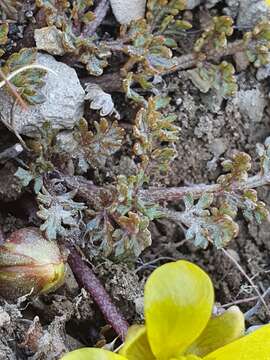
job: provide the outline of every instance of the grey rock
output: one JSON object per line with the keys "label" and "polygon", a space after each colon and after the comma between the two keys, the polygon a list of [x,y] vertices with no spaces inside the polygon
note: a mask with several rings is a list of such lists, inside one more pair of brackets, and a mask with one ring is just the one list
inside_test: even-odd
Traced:
{"label": "grey rock", "polygon": [[117,20],[120,24],[128,24],[133,20],[140,19],[138,18],[143,18],[145,14],[146,0],[133,0],[129,1],[123,0],[110,0],[110,5],[111,3],[112,10]]}
{"label": "grey rock", "polygon": [[226,0],[226,5],[228,6],[224,8],[223,11],[224,15],[230,16],[234,19],[236,19],[238,15],[240,3],[240,0]]}
{"label": "grey rock", "polygon": [[201,4],[203,2],[200,0],[187,0],[186,3],[186,9],[190,10],[193,9],[197,6]]}
{"label": "grey rock", "polygon": [[215,157],[220,157],[227,149],[228,145],[225,139],[221,138],[216,138],[218,139],[214,139],[209,145],[209,148],[211,152],[212,152]]}
{"label": "grey rock", "polygon": [[36,29],[34,33],[35,40],[37,49],[45,51],[53,55],[63,55],[65,54],[65,50],[62,44],[62,32],[54,26],[48,26],[50,27],[45,27],[40,29]]}
{"label": "grey rock", "polygon": [[266,64],[268,65],[259,68],[256,75],[257,80],[260,81],[264,80],[270,76],[270,64]]}
{"label": "grey rock", "polygon": [[245,90],[240,90],[237,94],[233,101],[236,106],[238,106],[239,110],[242,115],[253,123],[257,123],[261,122],[263,116],[264,110],[267,104],[267,101],[258,87],[257,89]]}
{"label": "grey rock", "polygon": [[209,9],[213,7],[222,0],[207,0],[206,3],[206,8],[210,8]]}
{"label": "grey rock", "polygon": [[258,23],[258,22],[262,20],[269,19],[269,5],[268,7],[265,1],[266,0],[241,0],[237,20],[237,26],[242,27],[251,27]]}
{"label": "grey rock", "polygon": [[[41,104],[30,106],[25,110],[18,105],[13,109],[13,119],[12,126],[18,133],[34,137],[38,134],[37,128],[40,128],[45,121],[50,121],[54,129],[72,129],[77,121],[83,116],[83,108],[85,93],[81,85],[74,69],[63,63],[56,61],[53,56],[45,54],[38,54],[37,59],[37,63],[50,69],[54,72],[48,72],[45,78],[45,84],[42,91],[46,98],[45,102]],[[3,90],[0,91],[1,101],[1,112],[5,119],[9,122],[12,105],[14,101],[12,97]]]}

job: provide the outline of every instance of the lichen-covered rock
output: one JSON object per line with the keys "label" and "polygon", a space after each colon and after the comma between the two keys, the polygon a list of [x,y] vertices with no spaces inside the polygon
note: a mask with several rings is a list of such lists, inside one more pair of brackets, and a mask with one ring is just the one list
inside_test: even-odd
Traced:
{"label": "lichen-covered rock", "polygon": [[186,9],[190,10],[195,8],[196,6],[200,5],[202,1],[200,0],[187,0],[186,3]]}
{"label": "lichen-covered rock", "polygon": [[50,26],[48,27],[44,27],[40,29],[35,29],[35,31],[34,35],[37,49],[45,51],[50,54],[55,55],[63,55],[65,54],[65,50],[62,44],[62,32],[54,26]]}
{"label": "lichen-covered rock", "polygon": [[[46,98],[45,102],[37,105],[29,106],[27,110],[22,109],[19,105],[16,105],[13,111],[12,127],[19,133],[35,137],[39,129],[45,121],[50,121],[53,129],[69,129],[73,128],[75,124],[83,115],[83,106],[85,93],[81,85],[74,69],[63,63],[56,61],[53,56],[45,54],[37,54],[37,63],[50,69],[54,72],[48,72],[45,78],[45,84],[42,91]],[[4,90],[0,90],[1,102],[0,106],[2,114],[7,121],[10,121],[10,115],[12,106],[14,99]]]}
{"label": "lichen-covered rock", "polygon": [[110,0],[110,3],[114,14],[117,20],[120,24],[128,24],[133,20],[144,17],[145,13],[146,4],[146,0]]}
{"label": "lichen-covered rock", "polygon": [[252,123],[257,123],[261,122],[263,116],[264,110],[267,104],[267,101],[262,92],[259,88],[254,89],[246,90],[240,90],[237,94],[235,98],[233,99],[233,103],[238,107],[240,112],[244,117]]}
{"label": "lichen-covered rock", "polygon": [[241,0],[240,3],[239,11],[237,19],[237,26],[242,27],[251,27],[255,25],[260,21],[269,18],[269,5],[268,7],[265,0]]}

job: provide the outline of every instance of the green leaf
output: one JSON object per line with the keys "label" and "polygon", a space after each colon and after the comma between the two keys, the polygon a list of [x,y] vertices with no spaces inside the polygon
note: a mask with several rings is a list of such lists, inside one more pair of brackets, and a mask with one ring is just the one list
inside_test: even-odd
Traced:
{"label": "green leaf", "polygon": [[220,65],[206,64],[202,66],[187,71],[188,75],[190,79],[193,83],[201,92],[206,93],[211,89],[215,91],[218,96],[226,99],[234,95],[238,88],[233,65],[224,61]]}
{"label": "green leaf", "polygon": [[[40,91],[44,84],[44,76],[46,75],[46,71],[41,69],[28,69],[12,78],[11,83],[15,86],[22,97],[30,104],[37,104],[41,103],[45,101],[45,97]],[[24,66],[33,64],[36,60],[37,50],[30,48],[28,49],[21,49],[18,53],[14,53],[9,57],[4,66],[2,70],[6,75],[11,73],[16,70]]]}
{"label": "green leaf", "polygon": [[4,24],[0,24],[0,45],[5,45],[7,43],[8,39],[8,35],[9,27],[8,23],[2,23]]}

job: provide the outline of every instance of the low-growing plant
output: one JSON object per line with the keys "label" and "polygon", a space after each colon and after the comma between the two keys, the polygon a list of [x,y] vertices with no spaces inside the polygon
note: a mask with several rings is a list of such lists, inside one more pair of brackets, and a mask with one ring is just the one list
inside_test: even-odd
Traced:
{"label": "low-growing plant", "polygon": [[[219,249],[225,247],[238,235],[239,227],[237,221],[240,214],[247,221],[259,224],[270,217],[265,204],[259,200],[256,189],[270,183],[270,137],[256,147],[261,168],[252,175],[252,159],[247,153],[235,151],[230,159],[222,161],[222,173],[214,183],[177,187],[167,187],[164,181],[177,155],[176,147],[181,129],[178,125],[176,114],[170,113],[170,99],[160,85],[165,76],[179,70],[186,70],[186,75],[202,93],[212,92],[213,96],[225,101],[236,94],[238,88],[235,65],[260,67],[270,63],[270,22],[263,21],[248,29],[241,29],[235,34],[235,26],[231,17],[222,15],[210,18],[207,26],[195,31],[198,35],[188,53],[179,50],[179,44],[193,26],[193,20],[185,20],[185,0],[148,0],[145,17],[120,26],[109,34],[101,28],[109,6],[107,0],[97,3],[92,1],[35,0],[40,22],[35,30],[37,49],[25,48],[10,55],[8,48],[10,39],[9,22],[0,24],[1,87],[5,88],[24,106],[41,104],[45,99],[41,91],[47,70],[36,64],[37,50],[46,51],[78,67],[87,91],[85,101],[90,100],[90,110],[99,110],[93,119],[86,114],[70,132],[57,133],[51,124],[45,123],[37,140],[23,139],[17,134],[28,152],[21,162],[15,175],[35,198],[39,209],[36,213],[42,233],[50,241],[61,240],[70,251],[69,262],[79,284],[90,292],[107,320],[122,339],[128,324],[117,312],[101,285],[76,251],[76,246],[84,246],[96,261],[106,258],[133,263],[152,242],[150,222],[163,218],[176,223],[183,229],[187,240],[204,249],[210,244]],[[244,336],[243,314],[235,307],[217,316],[213,316],[213,288],[210,279],[199,267],[183,261],[162,266],[151,275],[145,287],[145,325],[131,327],[124,344],[118,354],[99,349],[82,349],[67,355],[63,359],[176,360],[224,360],[249,355],[250,360],[268,360],[270,329],[266,326],[248,336]],[[115,91],[124,94],[129,113],[128,121],[122,122],[111,94]],[[21,2],[3,1],[5,5],[12,3],[12,13],[16,12]],[[65,135],[66,147],[61,145],[61,135]],[[47,47],[42,46],[42,38],[47,40]],[[2,119],[11,131],[13,126]],[[7,5],[1,8],[8,15]],[[35,294],[43,290],[37,288]]]}
{"label": "low-growing plant", "polygon": [[270,325],[263,326],[249,335],[244,335],[245,330],[244,317],[241,311],[235,306],[218,315],[213,315],[214,293],[212,282],[206,273],[199,267],[189,262],[181,260],[174,263],[165,264],[154,271],[147,280],[145,287],[144,299],[145,325],[135,325],[130,327],[125,342],[117,354],[103,349],[87,348],[79,349],[64,356],[61,360],[139,360],[143,359],[152,360],[156,359],[163,360],[197,360],[201,359],[210,360],[224,360],[246,358],[250,360],[268,360],[269,356],[270,334]]}

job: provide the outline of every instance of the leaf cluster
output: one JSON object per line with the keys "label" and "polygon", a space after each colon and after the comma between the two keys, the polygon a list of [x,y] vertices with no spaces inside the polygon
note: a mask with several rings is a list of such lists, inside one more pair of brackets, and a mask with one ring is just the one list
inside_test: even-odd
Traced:
{"label": "leaf cluster", "polygon": [[173,145],[178,138],[180,128],[175,125],[176,115],[172,114],[166,115],[161,112],[170,102],[170,98],[158,97],[159,96],[148,99],[147,107],[138,111],[133,128],[133,135],[135,142],[133,149],[134,155],[140,158],[140,166],[145,172],[149,176],[167,172],[170,164],[176,155],[176,151]]}
{"label": "leaf cluster", "polygon": [[91,166],[95,168],[100,167],[104,167],[108,158],[109,158],[118,151],[121,147],[123,143],[125,133],[124,129],[119,126],[117,121],[110,122],[104,118],[101,118],[100,122],[95,121],[94,126],[95,130],[93,131],[89,130],[87,121],[84,119],[80,120],[80,121],[74,135],[76,140],[78,144],[77,151],[78,155],[82,158]]}
{"label": "leaf cluster", "polygon": [[64,236],[67,234],[67,228],[78,227],[80,216],[82,210],[86,209],[84,204],[73,201],[74,196],[76,195],[76,191],[68,192],[60,195],[56,195],[52,194],[43,186],[41,192],[39,192],[37,196],[37,200],[39,204],[39,210],[36,215],[45,222],[40,226],[41,230],[45,232],[46,236],[49,240],[56,240],[57,235]]}
{"label": "leaf cluster", "polygon": [[[32,105],[41,103],[45,101],[45,97],[40,90],[45,85],[44,78],[46,74],[46,70],[34,68],[31,68],[17,74],[10,80],[12,84],[16,89],[23,99],[28,103]],[[13,54],[6,60],[4,64],[1,68],[2,72],[7,76],[17,70],[25,66],[32,65],[36,60],[37,51],[33,48],[23,48],[18,52]],[[11,89],[7,88],[9,91]]]}

